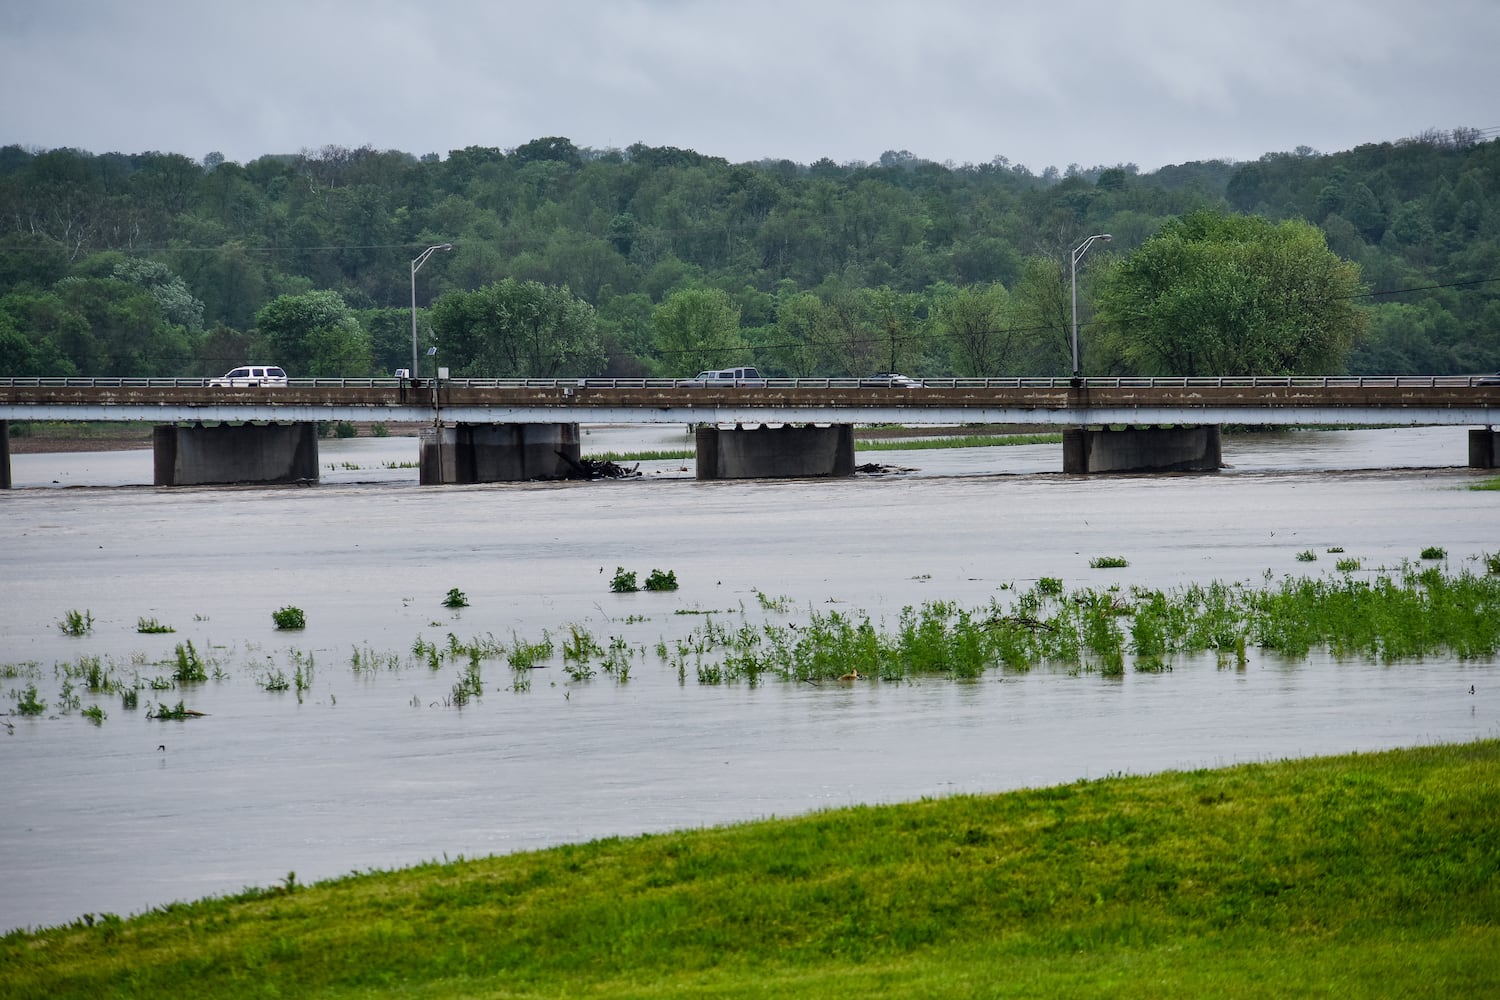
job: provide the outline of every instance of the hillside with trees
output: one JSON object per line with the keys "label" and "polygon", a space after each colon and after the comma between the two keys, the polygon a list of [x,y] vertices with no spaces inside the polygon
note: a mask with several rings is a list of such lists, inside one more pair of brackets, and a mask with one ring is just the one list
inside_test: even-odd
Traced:
{"label": "hillside with trees", "polygon": [[1244,163],[1198,161],[1144,173],[1129,165],[1037,173],[1004,160],[955,167],[889,151],[875,163],[740,163],[673,147],[579,148],[564,137],[542,137],[512,149],[469,147],[440,156],[336,147],[234,163],[219,157],[0,148],[0,375],[209,375],[253,359],[285,365],[292,376],[385,374],[411,363],[413,261],[430,245],[453,243],[414,272],[421,338],[456,375],[689,375],[701,368],[753,363],[769,374],[1062,375],[1071,371],[1069,252],[1090,234],[1111,233],[1077,265],[1084,373],[1223,374],[1274,372],[1451,374],[1500,370],[1500,139],[1462,129],[1324,155],[1305,148]]}

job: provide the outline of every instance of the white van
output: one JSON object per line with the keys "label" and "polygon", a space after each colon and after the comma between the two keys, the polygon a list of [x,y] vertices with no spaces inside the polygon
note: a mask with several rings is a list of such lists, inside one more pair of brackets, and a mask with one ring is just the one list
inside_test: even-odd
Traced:
{"label": "white van", "polygon": [[288,380],[285,371],[278,366],[248,365],[235,368],[221,377],[213,378],[208,381],[209,387],[262,387],[287,386]]}

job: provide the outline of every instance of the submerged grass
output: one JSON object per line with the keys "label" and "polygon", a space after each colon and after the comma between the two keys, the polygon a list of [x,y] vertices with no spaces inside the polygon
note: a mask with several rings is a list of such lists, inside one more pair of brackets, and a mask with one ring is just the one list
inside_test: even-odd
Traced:
{"label": "submerged grass", "polygon": [[421,997],[929,997],[1480,996],[1500,993],[1499,741],[1472,744],[1100,780],[1002,794],[828,810],[799,818],[593,842],[496,858],[430,864],[306,885],[295,880],[225,898],[165,906],[139,917],[89,914],[68,926],[0,937],[0,993],[15,997],[318,996],[330,1000],[381,995]]}
{"label": "submerged grass", "polygon": [[926,438],[910,438],[891,440],[860,441],[856,443],[856,451],[932,450],[1061,443],[1063,437],[1060,433],[1038,434],[974,435]]}
{"label": "submerged grass", "polygon": [[[1056,433],[1039,434],[969,435],[943,437],[914,437],[895,440],[863,440],[856,442],[856,451],[930,450],[1060,443],[1063,435]],[[694,448],[650,450],[626,452],[607,451],[588,455],[589,459],[600,462],[628,463],[665,460],[678,461],[693,459],[697,454]]]}
{"label": "submerged grass", "polygon": [[1118,675],[1132,662],[1137,671],[1169,670],[1171,658],[1213,653],[1221,665],[1245,666],[1251,648],[1299,659],[1318,649],[1387,662],[1449,651],[1463,660],[1492,657],[1500,650],[1500,576],[1469,572],[1445,573],[1439,566],[1410,566],[1374,577],[1288,578],[1268,587],[1215,583],[1163,590],[1140,587],[1064,591],[1056,578],[1042,578],[1028,591],[1013,591],[976,609],[938,600],[902,610],[894,627],[860,612],[809,610],[806,621],[727,624],[713,616],[682,638],[658,645],[659,652],[684,680],[690,674],[706,684],[765,681],[901,680],[922,675],[972,679],[995,667],[1019,672],[1046,665]]}

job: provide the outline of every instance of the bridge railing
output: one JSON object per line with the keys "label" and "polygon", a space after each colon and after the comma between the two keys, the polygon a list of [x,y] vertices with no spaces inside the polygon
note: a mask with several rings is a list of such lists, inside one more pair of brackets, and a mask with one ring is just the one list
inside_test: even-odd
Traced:
{"label": "bridge railing", "polygon": [[[1080,381],[1083,388],[1265,388],[1282,387],[1318,389],[1343,388],[1421,388],[1460,387],[1498,384],[1496,375],[1391,375],[1363,376],[1086,377]],[[443,385],[454,388],[542,388],[687,389],[695,387],[689,379],[588,377],[582,378],[445,378]],[[0,376],[0,387],[167,388],[208,388],[208,378]],[[982,389],[1066,389],[1072,387],[1072,379],[1047,377],[930,377],[911,387],[888,387],[895,392],[919,392],[924,388]],[[287,386],[301,388],[397,388],[404,384],[430,388],[431,379],[405,380],[389,377],[289,378]],[[829,378],[766,378],[752,383],[755,387],[826,389],[887,388],[867,378],[833,377]]]}

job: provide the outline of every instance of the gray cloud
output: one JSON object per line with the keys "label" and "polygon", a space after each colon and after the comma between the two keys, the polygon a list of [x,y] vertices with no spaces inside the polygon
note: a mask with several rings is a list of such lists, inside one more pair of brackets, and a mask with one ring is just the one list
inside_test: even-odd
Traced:
{"label": "gray cloud", "polygon": [[1417,134],[1427,128],[1498,126],[1489,63],[1500,42],[1500,15],[1489,0],[1432,0],[1418,10],[1393,0],[1267,0],[1254,4],[1209,0],[1129,0],[1020,5],[969,0],[732,3],[703,0],[632,0],[527,4],[440,0],[264,0],[255,6],[152,0],[55,0],[46,6],[11,2],[0,10],[0,143],[131,152],[156,149],[200,157],[215,150],[237,161],[331,144],[442,153],[469,145],[513,147],[541,135],[566,135],[583,146],[677,145],[739,161],[763,158],[873,160],[890,148],[939,161],[986,162],[999,154],[1032,167],[1136,163],[1143,169],[1195,159],[1247,159],[1304,145],[1326,151]]}

